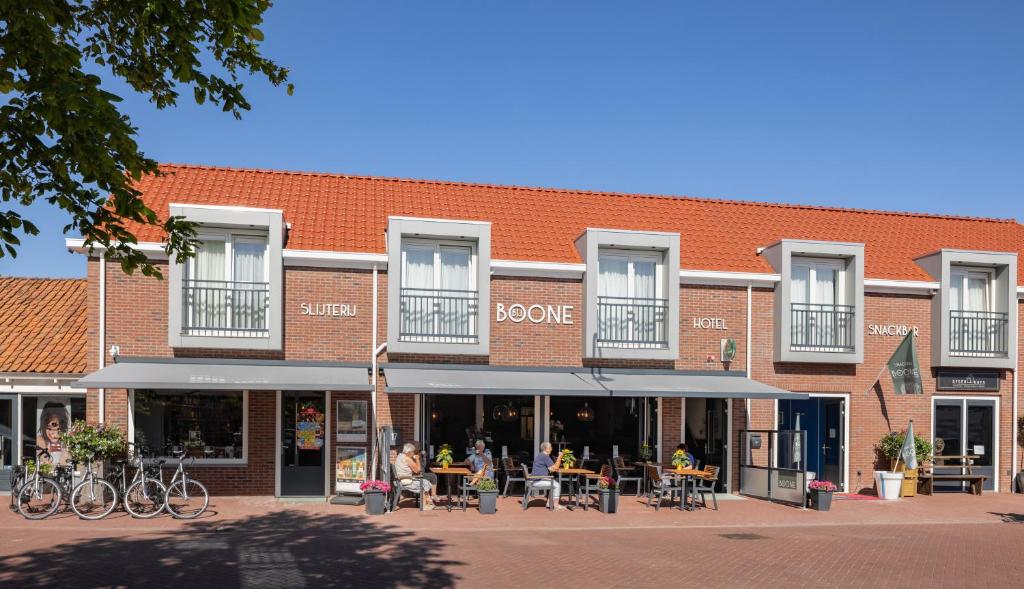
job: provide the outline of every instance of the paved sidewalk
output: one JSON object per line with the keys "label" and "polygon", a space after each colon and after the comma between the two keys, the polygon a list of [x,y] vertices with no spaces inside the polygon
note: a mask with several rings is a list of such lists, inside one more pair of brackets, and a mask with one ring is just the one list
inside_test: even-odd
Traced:
{"label": "paved sidewalk", "polygon": [[624,496],[619,515],[544,510],[539,502],[524,513],[515,500],[502,500],[498,515],[440,511],[421,513],[410,507],[385,516],[365,517],[361,508],[312,503],[283,503],[270,498],[216,498],[210,514],[190,523],[162,517],[141,522],[119,514],[99,522],[86,522],[65,514],[42,522],[29,522],[4,509],[0,515],[0,587],[242,587],[521,587],[545,582],[536,571],[549,571],[550,583],[586,583],[592,586],[813,587],[1020,587],[1024,574],[1024,497],[1004,495],[939,495],[899,501],[835,501],[831,513],[821,513],[753,500],[720,502],[720,511],[652,510]]}

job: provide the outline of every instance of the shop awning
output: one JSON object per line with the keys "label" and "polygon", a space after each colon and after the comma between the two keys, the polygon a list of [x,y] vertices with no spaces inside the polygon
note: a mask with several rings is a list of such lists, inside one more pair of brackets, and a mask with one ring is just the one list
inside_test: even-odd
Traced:
{"label": "shop awning", "polygon": [[409,393],[485,395],[550,395],[573,396],[608,396],[608,391],[586,376],[562,369],[502,367],[467,365],[386,364],[383,368],[387,385],[385,390],[389,393]]}
{"label": "shop awning", "polygon": [[649,370],[623,371],[592,369],[590,376],[611,392],[614,397],[689,397],[712,398],[763,399],[803,399],[810,398],[807,394],[789,392],[745,377],[744,373],[732,373],[728,372],[704,373],[677,371],[661,371]]}
{"label": "shop awning", "polygon": [[353,364],[249,360],[159,359],[121,358],[117,362],[78,380],[73,386],[89,388],[140,389],[233,390],[299,390],[322,391],[370,391],[368,364]]}
{"label": "shop awning", "polygon": [[388,393],[531,395],[640,397],[683,397],[777,399],[806,399],[809,395],[789,392],[745,377],[744,373],[717,373],[662,370],[585,369],[535,367],[500,367],[479,365],[389,364],[383,366]]}

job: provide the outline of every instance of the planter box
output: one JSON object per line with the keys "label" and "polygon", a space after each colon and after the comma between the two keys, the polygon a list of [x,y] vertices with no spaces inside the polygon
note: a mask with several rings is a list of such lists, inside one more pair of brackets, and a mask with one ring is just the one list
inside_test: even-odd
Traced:
{"label": "planter box", "polygon": [[478,491],[479,501],[479,512],[482,514],[495,514],[497,501],[498,491],[494,490],[495,491]]}
{"label": "planter box", "polygon": [[609,514],[616,513],[620,494],[619,490],[599,490],[599,508],[601,512]]}
{"label": "planter box", "polygon": [[811,507],[818,511],[829,511],[832,499],[833,492],[829,491],[811,491],[810,497]]}
{"label": "planter box", "polygon": [[380,491],[369,491],[364,492],[364,496],[366,511],[367,515],[382,515],[385,513],[386,497],[385,493]]}

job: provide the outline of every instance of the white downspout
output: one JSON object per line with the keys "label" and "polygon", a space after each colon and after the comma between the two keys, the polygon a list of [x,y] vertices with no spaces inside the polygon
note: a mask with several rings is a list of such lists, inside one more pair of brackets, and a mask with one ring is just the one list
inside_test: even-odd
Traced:
{"label": "white downspout", "polygon": [[1016,472],[1018,468],[1018,413],[1019,378],[1018,375],[1020,366],[1019,353],[1018,355],[1016,368],[1013,372],[1012,407],[1013,417],[1011,421],[1011,435],[1012,447],[1011,451],[1010,486],[1011,493],[1018,492],[1015,486]]}
{"label": "white downspout", "polygon": [[[748,284],[747,289],[746,328],[746,345],[745,349],[746,373],[748,379],[752,379],[752,288],[752,284]],[[750,408],[750,400],[745,398],[746,429],[749,430],[751,425]]]}
{"label": "white downspout", "polygon": [[[99,369],[103,369],[105,365],[105,355],[106,351],[105,338],[105,279],[106,273],[105,250],[100,252],[99,267],[99,307],[98,312],[99,348]],[[98,392],[98,420],[101,424],[105,422],[105,388],[100,388]]]}
{"label": "white downspout", "polygon": [[372,334],[371,338],[372,344],[371,369],[371,410],[370,414],[371,424],[371,453],[372,457],[370,478],[376,478],[378,451],[376,447],[377,435],[377,392],[378,370],[378,356],[383,352],[387,345],[386,341],[377,345],[378,333],[378,267],[375,263],[373,267],[372,290]]}

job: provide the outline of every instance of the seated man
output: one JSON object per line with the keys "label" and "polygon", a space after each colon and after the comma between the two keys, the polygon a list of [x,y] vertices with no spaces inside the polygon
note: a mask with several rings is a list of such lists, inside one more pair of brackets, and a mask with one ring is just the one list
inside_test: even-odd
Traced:
{"label": "seated man", "polygon": [[493,462],[490,451],[485,449],[485,444],[483,440],[477,440],[475,443],[475,452],[468,457],[470,468],[474,473],[469,483],[470,486],[474,486],[483,478],[494,478]]}
{"label": "seated man", "polygon": [[424,499],[424,508],[433,508],[433,501],[435,493],[435,485],[430,481],[423,478],[413,478],[424,473],[415,446],[409,442],[403,445],[402,451],[396,458],[394,464],[396,475],[404,488],[413,492],[424,492],[428,494]]}
{"label": "seated man", "polygon": [[[556,460],[551,459],[552,446],[550,442],[543,442],[540,446],[540,453],[535,457],[531,472],[531,476],[550,476],[560,468],[561,458],[560,454]],[[565,509],[558,504],[560,493],[560,483],[556,480],[533,481],[532,487],[542,489],[547,488],[551,489],[552,499],[558,510]]]}

